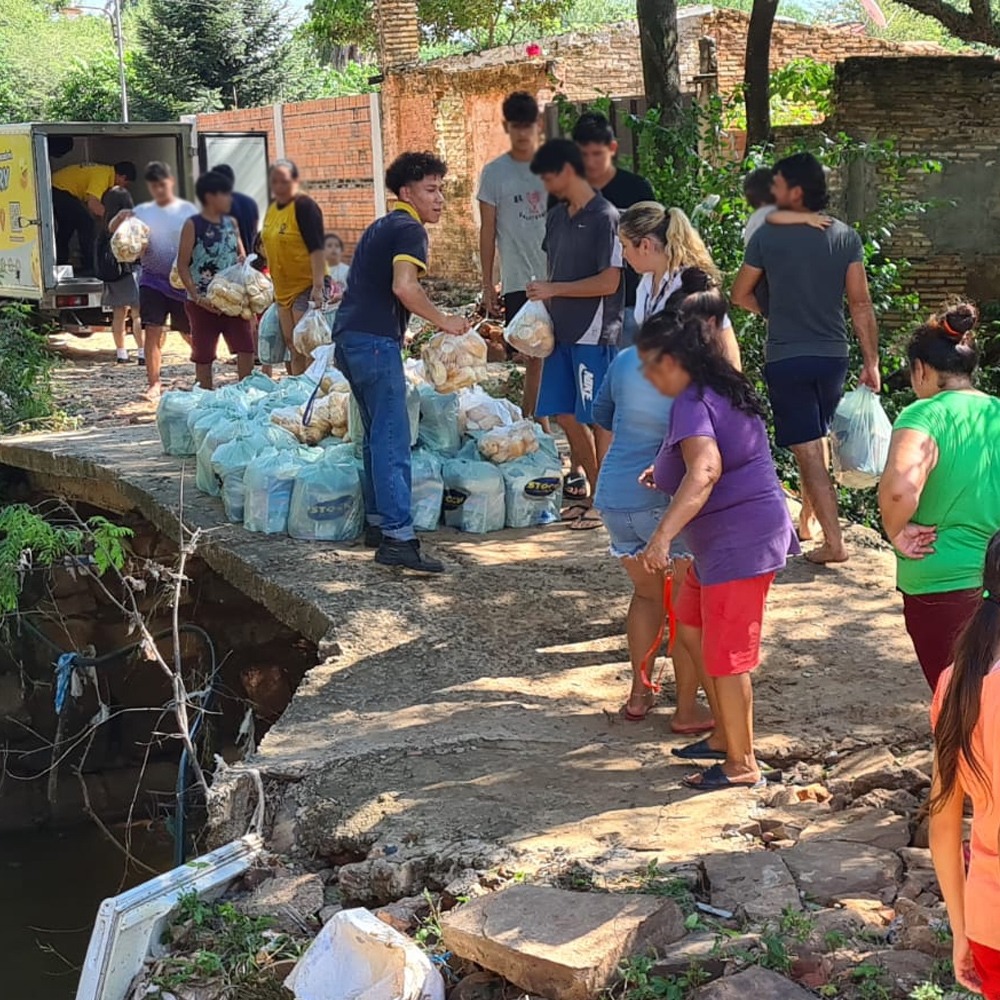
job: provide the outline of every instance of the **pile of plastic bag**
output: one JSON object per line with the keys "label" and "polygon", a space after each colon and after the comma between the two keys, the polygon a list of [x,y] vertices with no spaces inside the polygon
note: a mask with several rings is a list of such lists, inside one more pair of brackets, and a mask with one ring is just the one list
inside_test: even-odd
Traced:
{"label": "pile of plastic bag", "polygon": [[150,228],[138,218],[130,216],[121,223],[112,235],[110,241],[110,248],[115,259],[123,263],[134,263],[139,259],[149,245],[150,235]]}
{"label": "pile of plastic bag", "polygon": [[222,270],[211,279],[206,291],[206,298],[215,309],[227,316],[240,316],[245,319],[264,313],[273,302],[273,285],[269,278],[251,265],[257,256],[251,254],[244,262]]}
{"label": "pile of plastic bag", "polygon": [[516,313],[504,330],[504,339],[516,351],[528,357],[543,358],[547,357],[553,352],[555,344],[554,329],[547,307],[541,301],[529,301]]}
{"label": "pile of plastic bag", "polygon": [[[168,392],[161,399],[156,422],[165,454],[194,457],[195,482],[200,491],[220,498],[224,518],[257,533],[282,533],[315,542],[352,540],[364,529],[362,450],[363,430],[359,410],[344,374],[335,367],[333,344],[315,348],[313,364],[305,375],[275,381],[260,373],[216,391]],[[467,532],[482,533],[549,523],[558,518],[562,495],[561,465],[554,442],[507,400],[490,397],[477,383],[452,393],[440,393],[426,378],[427,365],[412,360],[405,365],[405,389],[412,450],[412,514],[416,530],[433,531],[442,524]]]}
{"label": "pile of plastic bag", "polygon": [[487,377],[487,344],[476,331],[470,331],[464,335],[456,336],[441,332],[435,335],[423,346],[422,353],[425,377],[438,392],[449,393],[473,386]]}

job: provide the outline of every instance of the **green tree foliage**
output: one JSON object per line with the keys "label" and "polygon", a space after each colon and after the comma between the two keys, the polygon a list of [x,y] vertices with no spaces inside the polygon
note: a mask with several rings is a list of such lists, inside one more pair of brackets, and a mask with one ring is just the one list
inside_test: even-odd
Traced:
{"label": "green tree foliage", "polygon": [[[121,108],[119,66],[116,54],[107,51],[89,59],[76,58],[63,79],[61,86],[47,106],[47,117],[54,120],[96,122],[121,120]],[[138,69],[138,57],[134,51],[126,52],[126,79],[129,101],[130,119],[138,121],[153,121],[168,120],[173,117],[172,106],[155,94],[149,92],[147,82]]]}
{"label": "green tree foliage", "polygon": [[963,47],[962,41],[948,30],[941,21],[920,12],[901,0],[878,0],[879,6],[886,18],[887,24],[884,29],[873,24],[858,0],[829,0],[817,9],[815,16],[820,23],[856,22],[864,24],[866,33],[873,37],[899,42],[922,41],[932,42],[957,51]]}
{"label": "green tree foliage", "polygon": [[276,0],[147,0],[137,15],[137,36],[141,46],[137,66],[152,91],[158,94],[179,113],[264,105],[282,97],[291,52],[291,32],[284,5]]}

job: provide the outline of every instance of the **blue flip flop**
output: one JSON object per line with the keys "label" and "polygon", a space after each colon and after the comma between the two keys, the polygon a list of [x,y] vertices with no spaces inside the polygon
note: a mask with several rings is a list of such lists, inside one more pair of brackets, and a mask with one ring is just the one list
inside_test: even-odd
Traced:
{"label": "blue flip flop", "polygon": [[671,753],[674,757],[685,760],[716,760],[723,761],[727,758],[725,752],[712,749],[708,744],[708,737],[684,747],[671,749]]}
{"label": "blue flip flop", "polygon": [[768,780],[762,775],[756,783],[732,782],[725,773],[720,765],[716,764],[702,772],[697,781],[690,778],[684,779],[683,784],[688,788],[697,792],[710,792],[733,789],[759,790],[765,788]]}

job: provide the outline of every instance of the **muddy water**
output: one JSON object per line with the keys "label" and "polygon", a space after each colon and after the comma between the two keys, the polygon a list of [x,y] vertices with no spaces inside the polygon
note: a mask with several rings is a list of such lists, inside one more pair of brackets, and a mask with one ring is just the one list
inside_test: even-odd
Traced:
{"label": "muddy water", "polygon": [[[151,877],[143,872],[124,872],[124,858],[91,823],[69,829],[0,835],[0,997],[10,1000],[74,1000],[79,973],[98,906],[103,899]],[[133,835],[133,852],[151,867],[163,872],[172,866],[170,839],[140,830]]]}

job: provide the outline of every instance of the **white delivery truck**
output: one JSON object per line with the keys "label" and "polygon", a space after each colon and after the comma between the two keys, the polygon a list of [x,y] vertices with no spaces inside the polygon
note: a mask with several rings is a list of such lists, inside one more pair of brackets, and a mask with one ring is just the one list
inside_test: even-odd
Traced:
{"label": "white delivery truck", "polygon": [[268,202],[267,167],[267,133],[229,132],[198,133],[192,121],[155,123],[47,123],[0,124],[0,299],[32,303],[42,323],[55,323],[68,332],[86,335],[93,325],[103,325],[107,320],[101,305],[103,286],[99,279],[75,274],[73,265],[57,263],[51,177],[54,172],[69,164],[134,162],[139,176],[131,188],[136,204],[148,199],[143,173],[146,164],[154,159],[168,163],[176,173],[179,196],[194,201],[194,180],[200,172],[225,162],[235,170],[237,188],[257,200],[262,218]]}

